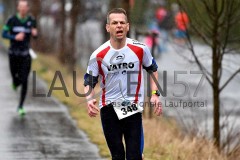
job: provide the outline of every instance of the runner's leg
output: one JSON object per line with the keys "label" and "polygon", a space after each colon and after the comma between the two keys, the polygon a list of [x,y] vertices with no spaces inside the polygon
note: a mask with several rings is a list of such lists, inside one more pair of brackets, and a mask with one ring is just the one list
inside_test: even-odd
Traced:
{"label": "runner's leg", "polygon": [[126,145],[126,154],[127,160],[140,160],[142,159],[143,145],[143,139],[142,120],[142,115],[141,113],[137,113],[133,115],[123,119],[124,125],[124,137]]}
{"label": "runner's leg", "polygon": [[28,78],[31,68],[31,57],[29,56],[25,56],[27,57],[21,57],[21,60],[20,75],[22,85],[21,92],[19,107],[20,108],[24,107],[23,106],[24,101],[27,93],[28,83]]}
{"label": "runner's leg", "polygon": [[103,131],[109,148],[111,153],[112,159],[113,160],[125,160],[125,153],[123,143],[122,141],[123,137],[123,133],[121,125],[121,121],[118,119],[116,114],[113,108],[113,106],[106,106],[102,108],[101,109],[101,116]]}
{"label": "runner's leg", "polygon": [[9,65],[12,78],[12,82],[14,86],[15,84],[15,88],[16,87],[20,85],[20,81],[18,75],[19,77],[19,60],[18,56],[10,55],[9,56]]}

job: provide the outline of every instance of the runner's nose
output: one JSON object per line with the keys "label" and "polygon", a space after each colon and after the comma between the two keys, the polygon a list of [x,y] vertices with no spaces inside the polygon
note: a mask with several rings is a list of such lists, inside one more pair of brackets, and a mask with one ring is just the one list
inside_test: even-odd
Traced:
{"label": "runner's nose", "polygon": [[117,27],[121,27],[122,25],[119,21],[117,24]]}

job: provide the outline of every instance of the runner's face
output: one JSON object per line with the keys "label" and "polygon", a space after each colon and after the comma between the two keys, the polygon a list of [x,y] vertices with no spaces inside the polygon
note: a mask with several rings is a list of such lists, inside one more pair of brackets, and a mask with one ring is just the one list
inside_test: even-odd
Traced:
{"label": "runner's face", "polygon": [[126,38],[127,33],[129,30],[129,23],[127,23],[126,16],[124,14],[120,13],[113,13],[109,15],[109,24],[106,25],[107,32],[111,33],[110,34],[110,37],[114,39],[115,40],[121,40],[125,38]]}
{"label": "runner's face", "polygon": [[20,15],[25,16],[28,12],[29,11],[28,2],[25,1],[21,1],[18,3],[18,7],[17,8]]}

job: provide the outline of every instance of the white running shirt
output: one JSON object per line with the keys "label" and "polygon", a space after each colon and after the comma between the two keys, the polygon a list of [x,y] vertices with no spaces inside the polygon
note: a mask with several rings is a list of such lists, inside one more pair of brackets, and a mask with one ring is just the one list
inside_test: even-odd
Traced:
{"label": "white running shirt", "polygon": [[100,86],[102,90],[99,105],[100,108],[110,103],[115,102],[120,99],[125,100],[136,103],[140,103],[144,102],[144,87],[143,70],[143,66],[148,67],[152,64],[153,58],[147,46],[133,39],[127,38],[125,46],[122,48],[117,50],[112,47],[109,40],[102,45],[96,50],[91,55],[87,70],[87,73],[93,76],[100,76]]}

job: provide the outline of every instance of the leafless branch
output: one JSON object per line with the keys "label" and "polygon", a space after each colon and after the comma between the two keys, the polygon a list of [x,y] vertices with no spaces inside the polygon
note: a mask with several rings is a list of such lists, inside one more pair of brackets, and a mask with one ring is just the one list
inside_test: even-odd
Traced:
{"label": "leafless branch", "polygon": [[[212,19],[214,15],[214,14],[211,8],[209,8],[209,2],[208,2],[205,0],[200,1],[204,4],[204,6],[209,14],[210,18]],[[196,8],[198,8],[197,6]]]}
{"label": "leafless branch", "polygon": [[[204,33],[207,33],[205,35],[211,36],[211,32],[212,28],[211,24],[207,21],[207,17],[204,17],[201,10],[197,8],[200,8],[193,2],[194,7],[192,8],[194,8],[196,13],[195,17],[191,19],[190,24],[191,22],[191,26],[194,26],[195,30],[199,35],[199,32],[201,36],[206,38],[202,33],[206,32]],[[199,27],[200,25],[201,27],[201,28]],[[206,43],[209,44],[211,43]],[[204,29],[204,32],[203,31]]]}
{"label": "leafless branch", "polygon": [[[211,76],[210,77],[208,76],[212,74],[209,72],[208,71],[204,66],[199,60],[199,59],[196,54],[194,48],[191,38],[189,34],[189,30],[187,28],[187,38],[189,45],[189,49],[191,52],[197,64],[201,71],[202,70],[203,70],[207,80],[209,83],[209,84],[213,86],[213,83],[210,78]],[[179,5],[181,9],[183,9],[182,4],[180,1],[181,0],[178,0]]]}
{"label": "leafless branch", "polygon": [[224,86],[220,87],[219,92],[221,92],[229,83],[239,72],[240,74],[240,67],[239,69],[235,71],[223,85]]}
{"label": "leafless branch", "polygon": [[194,26],[196,25],[191,25],[192,29],[198,34],[207,45],[211,45],[211,41],[210,43],[209,41],[199,29]]}
{"label": "leafless branch", "polygon": [[225,1],[225,0],[220,1],[223,2],[221,4],[221,8],[219,12],[218,16],[221,17],[224,11]]}
{"label": "leafless branch", "polygon": [[187,32],[187,36],[188,42],[190,46],[189,45],[189,50],[190,50],[197,64],[200,69],[200,70],[204,70],[205,71],[204,75],[205,73],[206,78],[210,85],[213,85],[212,81],[210,80],[209,75],[211,76],[212,74],[209,72],[208,71],[199,60],[199,59],[196,54],[193,46],[192,41],[189,35],[188,30]]}
{"label": "leafless branch", "polygon": [[229,10],[227,9],[227,17],[225,17],[224,21],[223,19],[223,24],[225,20],[227,24],[226,27],[225,39],[223,43],[223,47],[222,48],[223,52],[220,58],[221,61],[223,57],[223,55],[226,53],[224,52],[228,44],[229,36],[230,29],[231,27],[230,23],[231,19],[231,14],[229,13],[231,9],[231,7]]}

